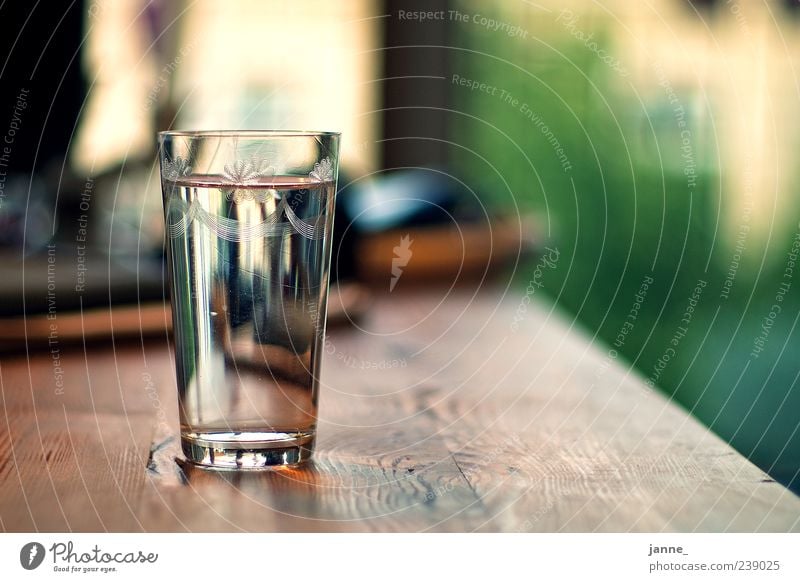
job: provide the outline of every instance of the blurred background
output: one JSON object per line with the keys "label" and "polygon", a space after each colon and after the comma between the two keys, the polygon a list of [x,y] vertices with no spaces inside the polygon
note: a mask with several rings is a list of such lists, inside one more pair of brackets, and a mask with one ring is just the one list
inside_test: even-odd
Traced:
{"label": "blurred background", "polygon": [[615,362],[634,367],[648,384],[672,397],[777,480],[800,491],[800,332],[800,218],[796,150],[800,129],[800,2],[794,0],[503,1],[492,4],[470,0],[331,2],[111,0],[39,3],[5,2],[0,7],[4,25],[0,102],[0,343],[6,351],[46,349],[50,324],[57,314],[63,341],[73,312],[81,317],[76,340],[164,332],[163,220],[154,135],[164,129],[317,129],[343,132],[333,276],[341,288],[339,312],[366,308],[368,294],[398,292],[421,286],[467,285],[490,292],[511,285],[514,294],[552,303]]}

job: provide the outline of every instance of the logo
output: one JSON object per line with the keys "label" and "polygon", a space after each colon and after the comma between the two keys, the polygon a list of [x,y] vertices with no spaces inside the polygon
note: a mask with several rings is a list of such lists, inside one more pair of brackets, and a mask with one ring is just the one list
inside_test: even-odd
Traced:
{"label": "logo", "polygon": [[392,292],[400,278],[403,272],[403,268],[407,266],[413,254],[410,248],[413,242],[409,235],[407,234],[400,239],[399,245],[392,248],[395,256],[392,260],[391,277],[389,291]]}
{"label": "logo", "polygon": [[20,562],[23,568],[27,570],[33,570],[40,566],[45,557],[45,549],[43,545],[37,542],[29,542],[23,546],[20,552]]}

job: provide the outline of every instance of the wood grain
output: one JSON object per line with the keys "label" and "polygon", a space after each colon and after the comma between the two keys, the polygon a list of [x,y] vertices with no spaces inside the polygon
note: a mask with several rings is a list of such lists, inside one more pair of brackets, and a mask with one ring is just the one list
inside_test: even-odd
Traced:
{"label": "wood grain", "polygon": [[0,522],[7,531],[588,531],[800,531],[800,500],[750,463],[673,403],[646,388],[643,381],[543,302],[531,301],[517,330],[511,326],[521,298],[498,290],[475,293],[443,290],[379,297],[357,328],[331,330],[326,348],[321,392],[319,438],[314,462],[302,468],[256,473],[208,472],[179,461],[174,366],[168,345],[164,340],[60,354],[65,387],[56,391],[51,353],[0,362],[3,413],[0,417]]}

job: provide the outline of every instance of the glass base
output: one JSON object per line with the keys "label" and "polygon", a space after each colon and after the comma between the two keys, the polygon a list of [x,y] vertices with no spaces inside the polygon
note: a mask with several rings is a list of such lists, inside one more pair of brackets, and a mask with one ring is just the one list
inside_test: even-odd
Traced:
{"label": "glass base", "polygon": [[314,444],[315,432],[290,433],[284,432],[261,432],[221,432],[183,433],[181,437],[182,450],[188,461],[199,466],[216,469],[251,470],[298,465],[310,459]]}

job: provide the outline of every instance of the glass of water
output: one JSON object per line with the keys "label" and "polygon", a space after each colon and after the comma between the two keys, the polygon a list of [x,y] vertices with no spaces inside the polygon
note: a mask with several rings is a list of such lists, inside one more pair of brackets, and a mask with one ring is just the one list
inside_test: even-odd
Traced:
{"label": "glass of water", "polygon": [[331,132],[269,131],[170,131],[159,133],[159,151],[166,229],[166,242],[174,331],[182,449],[188,460],[202,466],[232,469],[251,469],[300,464],[311,456],[315,440],[320,364],[324,337],[340,134]]}

